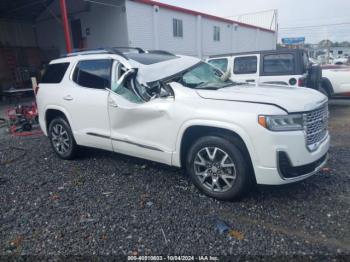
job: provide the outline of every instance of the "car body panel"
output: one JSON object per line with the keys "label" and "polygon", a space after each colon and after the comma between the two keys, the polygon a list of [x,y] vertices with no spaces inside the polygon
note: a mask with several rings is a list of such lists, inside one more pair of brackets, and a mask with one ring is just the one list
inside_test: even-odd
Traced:
{"label": "car body panel", "polygon": [[[42,83],[37,97],[41,128],[46,131],[45,114],[46,110],[50,108],[59,110],[65,114],[71,126],[75,138],[78,144],[100,148],[147,159],[175,166],[181,167],[181,144],[186,130],[194,126],[204,126],[224,129],[238,135],[244,142],[251,158],[257,182],[261,184],[282,184],[295,181],[286,181],[279,176],[278,171],[276,152],[280,149],[286,151],[293,165],[302,165],[314,161],[321,155],[327,152],[329,147],[329,136],[314,153],[307,150],[305,142],[305,135],[302,131],[280,132],[272,132],[258,124],[258,115],[286,115],[290,113],[303,112],[315,109],[328,99],[317,91],[303,88],[264,85],[258,86],[246,84],[228,87],[216,90],[198,90],[186,87],[179,83],[173,82],[167,83],[173,91],[173,96],[158,97],[142,103],[134,103],[108,89],[97,90],[80,87],[72,81],[72,75],[75,64],[79,61],[85,59],[113,59],[124,65],[126,69],[137,68],[137,80],[144,84],[169,77],[199,63],[200,59],[183,56],[179,56],[175,59],[150,65],[144,65],[117,55],[99,55],[80,56],[58,59],[51,63],[57,63],[67,61],[71,63],[62,82],[54,87]],[[74,100],[63,100],[68,94]],[[118,80],[112,77],[113,82]]]}
{"label": "car body panel", "polygon": [[288,88],[284,86],[268,85],[262,85],[258,86],[252,85],[238,85],[236,86],[228,87],[216,91],[208,90],[198,90],[197,93],[202,97],[208,99],[228,100],[267,104],[272,104],[285,109],[288,113],[306,111],[310,110],[327,101],[327,98],[319,92],[305,88],[294,88],[292,87]]}
{"label": "car body panel", "polygon": [[333,88],[333,91],[336,95],[348,93],[350,92],[350,67],[340,67],[338,68],[322,69],[322,76],[330,81]]}

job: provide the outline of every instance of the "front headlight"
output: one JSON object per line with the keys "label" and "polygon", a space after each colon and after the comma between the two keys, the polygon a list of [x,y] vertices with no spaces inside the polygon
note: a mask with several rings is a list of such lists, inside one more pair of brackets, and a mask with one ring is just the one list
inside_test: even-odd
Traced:
{"label": "front headlight", "polygon": [[258,118],[258,123],[264,127],[272,131],[289,131],[304,130],[303,117],[301,114],[291,114],[289,115],[284,115],[266,116],[260,115]]}

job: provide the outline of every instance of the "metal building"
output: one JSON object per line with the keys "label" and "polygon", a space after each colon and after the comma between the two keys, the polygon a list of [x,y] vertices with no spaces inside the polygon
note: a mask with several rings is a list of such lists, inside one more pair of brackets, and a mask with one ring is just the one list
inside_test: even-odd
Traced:
{"label": "metal building", "polygon": [[149,49],[161,49],[180,54],[192,55],[203,58],[210,55],[232,52],[240,52],[258,50],[275,49],[277,36],[274,30],[264,28],[166,4],[148,0],[35,0],[31,1],[23,0],[1,0],[0,5],[0,92],[12,88],[20,88],[30,86],[30,76],[38,75],[49,61],[67,52],[67,50],[121,46],[131,46]]}
{"label": "metal building", "polygon": [[[103,46],[136,46],[148,49],[164,49],[172,52],[203,57],[219,53],[274,49],[276,45],[276,36],[274,31],[190,10],[154,1],[142,0],[101,0],[91,1],[76,0],[67,2],[72,38],[73,48],[97,48]],[[37,36],[38,46],[45,49],[52,48],[57,48],[61,53],[65,52],[65,46],[62,25],[58,22],[60,14],[59,1],[53,1],[43,13],[37,17],[35,27]]]}

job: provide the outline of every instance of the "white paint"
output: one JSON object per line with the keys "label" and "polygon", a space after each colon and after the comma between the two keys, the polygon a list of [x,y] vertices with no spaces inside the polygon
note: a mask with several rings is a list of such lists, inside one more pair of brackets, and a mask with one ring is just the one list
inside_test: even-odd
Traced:
{"label": "white paint", "polygon": [[201,57],[203,56],[202,45],[202,18],[199,14],[197,17],[197,25],[196,29],[197,33],[196,37],[197,51],[197,57]]}
{"label": "white paint", "polygon": [[159,48],[158,30],[158,19],[159,7],[157,6],[153,6],[153,29],[154,45],[154,49],[158,50]]}
{"label": "white paint", "polygon": [[330,81],[333,88],[334,94],[339,94],[350,93],[350,67],[343,67],[345,68],[331,69],[322,69],[322,76]]}
{"label": "white paint", "polygon": [[[241,52],[259,50],[276,49],[274,33],[224,22],[204,17],[167,9],[168,8],[159,8],[156,16],[152,10],[152,6],[130,1],[126,1],[127,13],[128,18],[127,23],[130,41],[130,46],[139,46],[148,49],[157,46],[161,49],[176,53],[188,55],[196,56],[201,58],[216,54],[232,52]],[[183,37],[173,37],[173,18],[180,19],[183,21]],[[214,26],[220,26],[220,41],[214,41],[213,36]]]}
{"label": "white paint", "polygon": [[[243,85],[228,87],[217,90],[197,90],[186,87],[177,82],[170,83],[175,95],[171,97],[150,99],[150,101],[136,104],[125,99],[112,91],[88,89],[76,86],[70,78],[75,63],[82,59],[113,59],[122,63],[128,68],[136,67],[141,75],[147,66],[137,67],[138,63],[132,60],[126,60],[118,55],[101,54],[95,55],[74,56],[55,60],[51,63],[67,62],[71,63],[62,82],[58,84],[40,84],[37,100],[41,128],[46,132],[45,113],[48,108],[60,109],[66,115],[78,144],[101,148],[180,167],[181,142],[187,128],[198,125],[221,128],[234,132],[240,136],[247,147],[251,159],[258,184],[283,184],[303,179],[310,175],[286,180],[282,179],[278,174],[276,150],[284,150],[288,155],[293,166],[298,166],[308,164],[315,161],[325,155],[329,148],[329,137],[313,152],[308,151],[305,144],[305,136],[303,131],[279,132],[269,131],[258,124],[258,115],[285,115],[289,112],[303,112],[315,109],[321,102],[325,102],[326,98],[317,91],[305,88],[287,88],[283,86],[268,87]],[[180,71],[184,64],[192,64],[201,60],[191,57],[182,56],[176,59],[170,60],[168,66]],[[163,71],[164,63],[152,65],[153,74],[161,79],[167,76]],[[74,99],[66,102],[62,98],[66,95],[70,95]],[[105,138],[94,136],[87,133],[96,133]]]}

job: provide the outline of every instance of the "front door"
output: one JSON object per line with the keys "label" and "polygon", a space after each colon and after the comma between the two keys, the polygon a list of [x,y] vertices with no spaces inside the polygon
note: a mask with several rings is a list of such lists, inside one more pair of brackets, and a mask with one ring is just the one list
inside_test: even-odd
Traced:
{"label": "front door", "polygon": [[[155,98],[147,102],[143,101],[133,90],[133,85],[134,81],[131,76],[124,84],[115,89],[113,88],[113,84],[108,96],[108,109],[110,120],[111,138],[114,151],[167,164],[171,164],[171,157],[174,145],[176,135],[172,127],[173,121],[172,121],[174,97],[159,98]],[[119,66],[117,65],[114,73],[120,75],[115,78],[117,80],[123,72],[123,70],[118,70]],[[175,137],[170,139],[172,133]]]}

